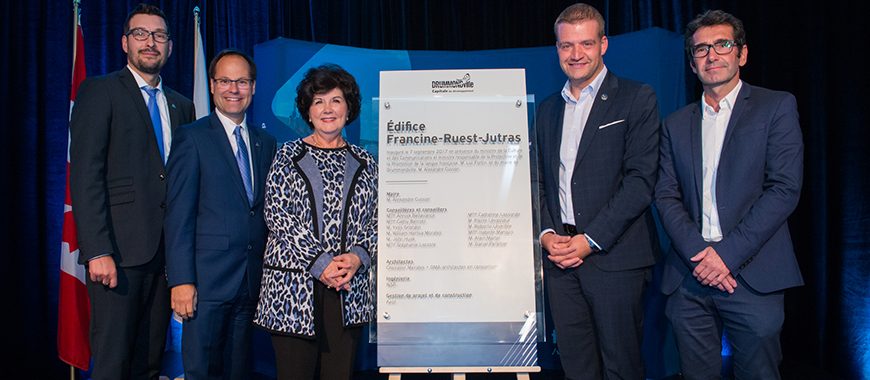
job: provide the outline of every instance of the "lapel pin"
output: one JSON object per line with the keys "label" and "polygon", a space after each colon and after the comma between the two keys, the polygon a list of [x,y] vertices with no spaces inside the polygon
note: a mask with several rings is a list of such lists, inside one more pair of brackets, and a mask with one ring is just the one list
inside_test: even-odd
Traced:
{"label": "lapel pin", "polygon": [[606,101],[608,99],[608,95],[606,94],[602,94],[600,97],[600,98],[602,101]]}
{"label": "lapel pin", "polygon": [[171,106],[171,108],[175,109],[176,107],[176,105],[174,104],[169,105]]}

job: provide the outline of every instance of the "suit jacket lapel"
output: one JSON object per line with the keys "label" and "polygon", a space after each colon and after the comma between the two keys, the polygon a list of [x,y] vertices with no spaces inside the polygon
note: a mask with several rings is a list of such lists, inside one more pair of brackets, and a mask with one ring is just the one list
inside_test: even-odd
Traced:
{"label": "suit jacket lapel", "polygon": [[120,73],[119,78],[122,84],[128,93],[128,95],[135,105],[135,107],[142,120],[144,125],[148,127],[149,131],[153,131],[153,127],[147,107],[140,88],[138,87],[137,83],[129,69],[125,67]]}
{"label": "suit jacket lapel", "polygon": [[149,142],[152,147],[153,157],[160,160],[163,165],[163,161],[160,157],[160,151],[157,145],[156,135],[154,137],[154,130],[149,112],[141,91],[129,68],[126,67],[119,72],[119,80],[127,92],[128,98],[133,102],[134,106],[141,118],[143,127],[147,128],[146,136],[152,136]]}
{"label": "suit jacket lapel", "polygon": [[579,143],[574,169],[576,170],[592,143],[595,135],[598,131],[598,126],[602,124],[604,116],[606,115],[618,91],[618,80],[612,73],[608,72],[603,81],[601,87],[596,94]]}
{"label": "suit jacket lapel", "polygon": [[[743,123],[738,122],[742,116],[750,106],[749,102],[747,101],[750,96],[750,86],[744,82],[735,100],[732,111],[723,141],[721,154],[725,154],[728,145],[736,129],[746,126]],[[720,168],[722,162],[729,162],[726,160],[722,160],[720,155]]]}
{"label": "suit jacket lapel", "polygon": [[180,121],[182,118],[180,111],[177,107],[176,103],[177,99],[175,95],[175,92],[165,86],[163,87],[167,101],[167,103],[170,119],[170,125],[171,131],[173,131],[180,126]]}
{"label": "suit jacket lapel", "polygon": [[[553,107],[553,113],[550,120],[554,120],[555,128],[546,132],[551,132],[552,134],[548,136],[547,144],[542,144],[541,146],[551,147],[545,156],[549,158],[548,168],[559,168],[561,164],[560,149],[561,139],[564,122],[565,101],[558,101],[559,107]],[[557,187],[559,183],[559,169],[553,171],[553,176],[551,179]]]}
{"label": "suit jacket lapel", "polygon": [[263,149],[259,131],[255,128],[251,126],[255,123],[248,122],[248,127],[251,155],[250,159],[253,170],[253,174],[252,183],[254,187],[254,204],[258,203],[261,198],[262,200],[263,188],[265,181],[263,179],[267,173],[262,170],[262,160],[263,162],[262,151]]}
{"label": "suit jacket lapel", "polygon": [[247,205],[248,200],[237,161],[234,154],[226,133],[216,113],[213,113],[209,116],[211,129],[210,134],[216,148],[223,161],[227,166],[227,168],[231,174],[230,177],[234,183],[240,196]]}
{"label": "suit jacket lapel", "polygon": [[[699,202],[698,209],[702,211],[703,193],[703,166],[702,139],[702,125],[701,102],[695,104],[689,123],[691,150],[692,169],[694,176],[695,191]],[[700,217],[700,214],[695,216]]]}

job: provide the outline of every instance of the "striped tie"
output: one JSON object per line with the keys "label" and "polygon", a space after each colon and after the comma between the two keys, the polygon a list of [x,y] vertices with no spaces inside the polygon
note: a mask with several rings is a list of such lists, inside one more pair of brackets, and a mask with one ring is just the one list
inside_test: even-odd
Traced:
{"label": "striped tie", "polygon": [[237,145],[237,151],[235,155],[248,200],[250,205],[253,205],[254,198],[253,196],[252,181],[250,171],[250,166],[247,147],[241,134],[241,126],[236,126],[233,133],[236,139]]}

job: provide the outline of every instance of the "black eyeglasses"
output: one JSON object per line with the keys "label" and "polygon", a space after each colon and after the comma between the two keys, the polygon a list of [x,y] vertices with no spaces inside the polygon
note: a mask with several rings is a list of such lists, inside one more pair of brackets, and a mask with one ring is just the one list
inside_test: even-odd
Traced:
{"label": "black eyeglasses", "polygon": [[699,44],[694,46],[689,49],[690,54],[695,58],[702,58],[707,57],[711,49],[711,48],[719,55],[724,55],[728,54],[732,51],[734,47],[738,45],[734,40],[720,40],[710,44]]}
{"label": "black eyeglasses", "polygon": [[243,78],[233,80],[226,78],[212,78],[216,83],[218,87],[223,88],[228,88],[231,84],[235,83],[239,89],[246,89],[250,87],[253,82],[253,79]]}
{"label": "black eyeglasses", "polygon": [[140,41],[146,41],[149,37],[153,37],[154,41],[158,43],[163,43],[167,42],[170,38],[170,34],[166,32],[162,31],[149,31],[143,28],[134,28],[127,32],[126,36],[132,36],[135,40]]}

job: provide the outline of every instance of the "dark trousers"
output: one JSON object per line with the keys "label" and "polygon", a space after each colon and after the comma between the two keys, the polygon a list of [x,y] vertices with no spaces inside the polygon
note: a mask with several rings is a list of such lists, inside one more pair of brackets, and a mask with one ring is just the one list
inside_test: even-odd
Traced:
{"label": "dark trousers", "polygon": [[721,352],[723,331],[731,345],[735,379],[780,379],[778,367],[782,357],[779,339],[784,317],[784,296],[782,292],[763,294],[754,291],[738,276],[738,288],[731,294],[700,284],[692,275],[687,275],[680,287],[667,298],[666,314],[673,326],[680,356],[683,378],[688,380],[701,379],[721,379]]}
{"label": "dark trousers", "polygon": [[314,297],[315,327],[315,339],[308,339],[291,336],[271,335],[276,358],[277,380],[314,379],[318,365],[320,370],[319,380],[352,380],[355,355],[361,332],[361,327],[346,328],[343,326],[341,300],[338,292],[328,289],[320,281],[315,281]]}
{"label": "dark trousers", "polygon": [[227,301],[198,301],[194,317],[184,322],[182,333],[182,357],[184,368],[185,380],[213,379],[225,379],[242,380],[251,378],[250,348],[252,321],[258,295],[250,295],[247,278],[244,278],[235,299]]}
{"label": "dark trousers", "polygon": [[557,336],[556,341],[566,378],[579,380],[596,379],[627,379],[636,380],[644,378],[641,350],[643,309],[642,295],[651,275],[649,268],[610,272],[603,271],[588,261],[578,267],[564,270],[548,265],[545,275],[549,304]]}
{"label": "dark trousers", "polygon": [[92,282],[87,275],[87,287],[91,305],[90,335],[93,365],[92,380],[111,379],[158,379],[170,315],[169,296],[164,268],[164,257],[161,251],[150,263],[133,267],[116,267],[118,276],[118,286],[112,289],[99,283]]}

